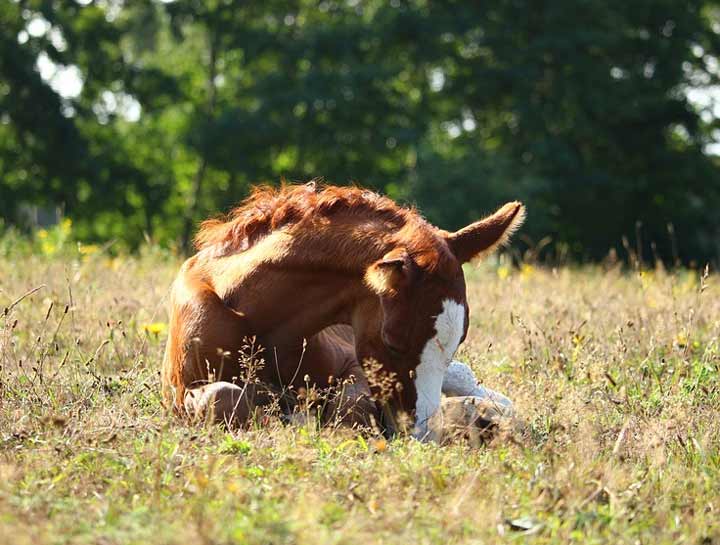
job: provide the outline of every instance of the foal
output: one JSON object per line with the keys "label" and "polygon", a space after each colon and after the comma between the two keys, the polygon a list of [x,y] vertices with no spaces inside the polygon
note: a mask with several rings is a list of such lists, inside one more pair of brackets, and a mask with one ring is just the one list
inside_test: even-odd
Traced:
{"label": "foal", "polygon": [[[508,203],[490,216],[451,234],[428,224],[415,210],[400,207],[388,198],[359,188],[321,187],[311,184],[258,188],[225,219],[204,221],[195,239],[198,253],[184,263],[172,287],[170,327],[162,374],[164,396],[179,411],[193,414],[213,408],[216,419],[244,421],[260,399],[253,384],[243,384],[239,354],[251,336],[264,348],[265,365],[258,371],[260,382],[281,388],[305,386],[306,381],[322,390],[335,381],[351,381],[342,408],[360,407],[352,414],[378,416],[363,363],[374,360],[398,382],[389,402],[391,412],[415,415],[414,436],[427,438],[429,418],[439,409],[442,393],[453,396],[486,395],[467,366],[452,359],[467,332],[469,315],[462,264],[488,254],[506,242],[523,221],[526,212],[521,202]],[[494,398],[503,405],[510,402],[498,394]]]}

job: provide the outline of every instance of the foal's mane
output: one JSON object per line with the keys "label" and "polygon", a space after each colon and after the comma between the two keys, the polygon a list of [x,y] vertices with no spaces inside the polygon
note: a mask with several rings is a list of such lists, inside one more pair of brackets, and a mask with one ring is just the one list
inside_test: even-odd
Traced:
{"label": "foal's mane", "polygon": [[442,260],[443,249],[438,247],[437,239],[434,235],[437,230],[425,221],[415,209],[402,207],[390,199],[369,190],[356,187],[341,187],[325,185],[313,181],[306,184],[283,184],[278,187],[267,185],[255,186],[248,197],[225,217],[209,219],[203,222],[195,238],[195,245],[198,251],[215,246],[223,248],[225,252],[248,249],[258,240],[273,231],[285,226],[317,221],[341,213],[363,219],[375,219],[398,231],[406,227],[410,228],[407,242],[412,246],[409,250],[423,261],[421,265],[435,269]]}

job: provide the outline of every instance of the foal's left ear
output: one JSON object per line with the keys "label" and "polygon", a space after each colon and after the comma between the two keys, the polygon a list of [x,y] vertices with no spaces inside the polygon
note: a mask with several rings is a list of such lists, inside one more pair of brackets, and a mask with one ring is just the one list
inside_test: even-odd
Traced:
{"label": "foal's left ear", "polygon": [[458,260],[463,264],[477,257],[482,257],[491,253],[500,246],[506,244],[513,233],[521,226],[524,221],[526,214],[524,205],[519,202],[512,202],[506,204],[490,216],[469,225],[453,233],[446,235],[446,239],[450,248]]}
{"label": "foal's left ear", "polygon": [[368,286],[379,295],[395,295],[406,285],[410,282],[413,269],[413,262],[405,248],[395,248],[370,266],[365,273],[365,281]]}

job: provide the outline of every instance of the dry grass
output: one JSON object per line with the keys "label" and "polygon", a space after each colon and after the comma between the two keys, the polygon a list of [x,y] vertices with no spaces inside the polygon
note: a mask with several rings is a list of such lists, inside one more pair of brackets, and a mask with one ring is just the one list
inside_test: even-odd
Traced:
{"label": "dry grass", "polygon": [[234,434],[191,426],[168,416],[160,404],[158,370],[163,347],[164,295],[178,263],[158,255],[112,260],[99,253],[83,259],[34,257],[0,263],[0,537],[7,543],[310,543],[567,543],[720,543],[720,388],[718,384],[720,317],[717,277],[702,281],[698,272],[626,274],[593,268],[552,271],[525,266],[521,272],[487,266],[469,275],[472,322],[471,333],[460,354],[490,386],[510,395],[525,422],[523,435],[479,450],[460,444],[444,448],[401,438],[388,444],[339,429],[318,430],[277,425]]}

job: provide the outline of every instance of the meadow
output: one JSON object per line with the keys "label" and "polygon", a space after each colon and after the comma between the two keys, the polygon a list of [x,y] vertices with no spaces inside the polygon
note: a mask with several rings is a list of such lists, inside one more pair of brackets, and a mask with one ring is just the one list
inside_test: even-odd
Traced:
{"label": "meadow", "polygon": [[489,386],[507,394],[516,404],[518,420],[513,431],[484,446],[423,444],[403,436],[392,441],[342,428],[318,429],[311,424],[290,426],[272,419],[249,430],[233,431],[184,422],[169,414],[160,399],[158,374],[166,332],[166,295],[180,259],[150,248],[133,257],[113,257],[97,246],[59,253],[47,235],[38,238],[36,251],[19,254],[6,247],[0,265],[0,543],[192,544],[547,543],[720,543],[720,306],[718,277],[703,271],[629,268],[617,265],[552,268],[529,264],[514,269],[502,260],[468,267],[471,331],[459,354]]}

